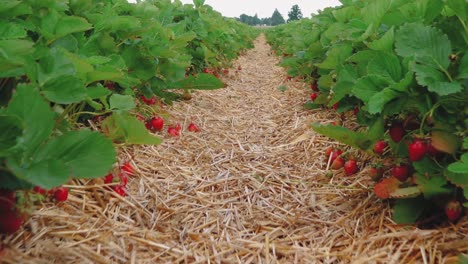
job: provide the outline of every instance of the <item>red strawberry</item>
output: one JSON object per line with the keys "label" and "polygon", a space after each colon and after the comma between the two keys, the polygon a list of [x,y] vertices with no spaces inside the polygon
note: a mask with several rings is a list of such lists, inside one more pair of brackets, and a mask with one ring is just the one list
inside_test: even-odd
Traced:
{"label": "red strawberry", "polygon": [[42,195],[46,195],[47,191],[43,188],[39,186],[35,186],[33,189],[33,191],[37,193]]}
{"label": "red strawberry", "polygon": [[371,167],[368,171],[370,177],[375,181],[376,181],[383,177],[384,171],[382,167],[374,166],[375,167]]}
{"label": "red strawberry", "polygon": [[360,110],[360,108],[359,107],[355,107],[353,110],[354,115],[357,116],[359,114]]}
{"label": "red strawberry", "polygon": [[382,155],[384,151],[388,144],[385,142],[381,140],[380,140],[376,142],[374,146],[374,152],[379,155]]}
{"label": "red strawberry", "polygon": [[190,123],[188,127],[188,130],[191,132],[198,132],[200,131],[199,127],[194,124],[195,123]]}
{"label": "red strawberry", "polygon": [[211,69],[207,68],[204,68],[203,72],[206,73],[212,73]]}
{"label": "red strawberry", "polygon": [[151,131],[152,129],[152,127],[151,120],[150,120],[146,122],[145,125],[146,128]]}
{"label": "red strawberry", "polygon": [[319,91],[318,86],[316,82],[315,82],[311,84],[311,89],[314,91],[318,92]]}
{"label": "red strawberry", "polygon": [[0,233],[5,234],[11,234],[16,232],[20,228],[22,223],[22,219],[18,217],[18,215],[13,211],[5,211],[7,212],[3,212],[0,218]]}
{"label": "red strawberry", "polygon": [[176,124],[175,128],[179,133],[181,131],[182,127],[180,124]]}
{"label": "red strawberry", "polygon": [[222,72],[224,75],[228,75],[229,73],[229,69],[223,69]]}
{"label": "red strawberry", "polygon": [[334,104],[333,107],[334,110],[337,110],[339,106],[339,102],[338,102]]}
{"label": "red strawberry", "polygon": [[393,124],[389,131],[389,132],[391,139],[395,142],[400,142],[405,134],[405,131],[402,124],[398,122],[397,122]]}
{"label": "red strawberry", "polygon": [[408,179],[409,170],[408,165],[404,164],[402,164],[392,168],[392,175],[397,179],[402,182],[406,181],[407,177]]}
{"label": "red strawberry", "polygon": [[242,70],[242,67],[239,65],[237,69],[240,71]]}
{"label": "red strawberry", "polygon": [[338,157],[332,162],[331,167],[332,169],[337,170],[343,167],[345,162],[341,157]]}
{"label": "red strawberry", "polygon": [[135,170],[131,164],[127,162],[128,163],[124,163],[120,168],[120,170],[129,175],[133,175],[135,174]]}
{"label": "red strawberry", "polygon": [[122,197],[126,196],[126,191],[125,186],[121,185],[116,185],[118,186],[115,186],[114,185],[113,190],[121,196],[124,196]]}
{"label": "red strawberry", "polygon": [[334,150],[333,147],[329,147],[329,149],[328,147],[325,153],[325,154],[327,158],[327,160],[333,151]]}
{"label": "red strawberry", "polygon": [[119,176],[121,184],[121,185],[126,186],[128,182],[128,178],[126,173],[120,173]]}
{"label": "red strawberry", "polygon": [[351,175],[359,171],[358,170],[358,169],[356,161],[352,159],[349,160],[345,162],[347,163],[344,164],[344,169],[347,176]]}
{"label": "red strawberry", "polygon": [[311,94],[310,97],[313,102],[318,96],[318,93],[315,92]]}
{"label": "red strawberry", "polygon": [[147,98],[143,95],[140,97],[143,102],[148,105],[154,105],[156,102],[156,98],[154,96],[150,98]]}
{"label": "red strawberry", "polygon": [[109,184],[113,182],[114,176],[114,174],[112,173],[110,173],[104,177],[104,182],[105,184]]}
{"label": "red strawberry", "polygon": [[425,142],[419,139],[416,139],[413,143],[409,145],[409,159],[412,161],[418,161],[420,160],[426,155],[428,147],[427,146]]}
{"label": "red strawberry", "polygon": [[0,190],[0,213],[10,211],[12,211],[14,207],[16,202],[15,193],[12,191]]}
{"label": "red strawberry", "polygon": [[431,156],[436,156],[439,152],[436,148],[435,149],[431,142],[430,141],[427,145],[427,153]]}
{"label": "red strawberry", "polygon": [[331,155],[332,155],[331,160],[332,162],[343,153],[343,151],[339,149],[335,151],[333,151]]}
{"label": "red strawberry", "polygon": [[179,136],[179,130],[178,130],[174,127],[169,127],[167,131],[171,136],[175,137]]}
{"label": "red strawberry", "polygon": [[448,219],[452,222],[456,221],[457,220],[461,217],[462,212],[462,208],[461,203],[455,200],[452,200],[447,203],[445,207],[445,213]]}
{"label": "red strawberry", "polygon": [[157,131],[161,131],[163,128],[164,124],[164,120],[160,117],[154,117],[150,120],[151,128]]}
{"label": "red strawberry", "polygon": [[290,79],[291,81],[293,77],[288,75],[286,78],[289,82]]}
{"label": "red strawberry", "polygon": [[68,198],[68,189],[64,187],[59,187],[55,190],[54,194],[54,198],[59,202],[62,202],[67,200]]}

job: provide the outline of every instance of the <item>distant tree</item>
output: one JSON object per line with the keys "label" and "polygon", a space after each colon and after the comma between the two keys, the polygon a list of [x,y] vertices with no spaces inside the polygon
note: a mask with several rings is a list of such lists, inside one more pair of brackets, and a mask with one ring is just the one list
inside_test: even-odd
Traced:
{"label": "distant tree", "polygon": [[298,20],[302,19],[303,15],[298,5],[296,4],[297,5],[293,5],[290,11],[289,13],[288,11],[288,22],[296,20]]}
{"label": "distant tree", "polygon": [[272,14],[271,21],[271,25],[274,26],[278,25],[286,23],[285,22],[285,21],[283,17],[279,12],[278,9],[275,9],[274,13]]}
{"label": "distant tree", "polygon": [[261,20],[259,18],[257,14],[256,13],[252,20],[253,24],[253,25],[257,25],[261,24]]}

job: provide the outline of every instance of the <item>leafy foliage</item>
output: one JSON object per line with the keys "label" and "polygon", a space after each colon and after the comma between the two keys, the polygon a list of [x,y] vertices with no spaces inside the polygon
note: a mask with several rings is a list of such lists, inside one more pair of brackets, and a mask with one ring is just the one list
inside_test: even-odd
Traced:
{"label": "leafy foliage", "polygon": [[[376,185],[378,196],[384,199],[391,198],[399,199],[395,208],[395,219],[402,223],[408,223],[416,221],[425,207],[435,200],[438,204],[451,198],[462,201],[467,199],[468,160],[467,145],[468,117],[467,58],[468,30],[466,26],[466,5],[460,1],[370,1],[359,0],[355,1],[341,1],[344,5],[334,8],[327,8],[310,18],[279,26],[266,32],[268,41],[279,54],[284,56],[281,65],[287,67],[289,76],[298,76],[317,86],[320,93],[315,100],[306,104],[307,109],[315,109],[324,106],[337,106],[337,112],[344,112],[358,108],[357,120],[362,125],[356,132],[342,127],[312,125],[315,131],[352,146],[372,153],[370,148],[378,139],[390,142],[389,154],[400,162],[406,162],[414,167],[415,172],[407,182],[401,183],[386,179]],[[414,140],[421,140],[433,149],[431,155],[423,152],[424,158],[418,161],[410,161],[408,145]],[[390,132],[393,123],[403,124],[401,142],[393,142]]]}
{"label": "leafy foliage", "polygon": [[[195,5],[183,5],[178,1],[148,1],[132,4],[124,0],[102,1],[3,1],[0,11],[0,189],[22,189],[37,185],[48,189],[63,184],[72,178],[91,178],[105,176],[116,161],[116,152],[113,143],[138,144],[158,144],[162,141],[148,132],[143,123],[133,116],[139,104],[135,99],[143,95],[149,98],[157,95],[161,101],[169,102],[181,96],[174,89],[188,92],[193,89],[219,89],[226,85],[212,75],[200,74],[207,66],[215,69],[230,66],[230,61],[238,56],[243,49],[251,47],[256,31],[232,19],[224,18],[201,0],[194,1]],[[82,129],[89,119],[101,116],[106,118],[101,127],[106,137],[99,132]]]}

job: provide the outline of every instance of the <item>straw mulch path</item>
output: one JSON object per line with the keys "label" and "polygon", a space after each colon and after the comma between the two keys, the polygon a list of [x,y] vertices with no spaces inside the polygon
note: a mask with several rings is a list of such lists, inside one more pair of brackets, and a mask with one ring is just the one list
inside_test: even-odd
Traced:
{"label": "straw mulch path", "polygon": [[[255,48],[242,55],[234,64],[243,66],[237,73],[234,69],[222,79],[229,85],[226,89],[197,92],[192,100],[178,103],[167,109],[172,121],[183,123],[183,134],[175,139],[162,132],[164,143],[159,146],[138,146],[121,149],[121,159],[131,161],[140,173],[129,181],[129,196],[122,198],[101,187],[103,181],[77,182],[71,186],[70,201],[57,205],[47,203],[36,211],[21,232],[5,238],[6,248],[2,254],[6,263],[451,263],[459,253],[468,251],[468,222],[466,218],[456,224],[428,231],[392,223],[390,206],[374,196],[362,161],[369,158],[361,155],[361,173],[347,178],[341,171],[330,174],[324,161],[324,151],[329,146],[338,144],[314,133],[308,126],[312,121],[329,122],[340,120],[335,113],[324,110],[303,110],[309,92],[303,83],[285,80],[285,71],[276,65],[278,61],[262,35],[255,43]],[[202,132],[194,133],[186,131],[187,124],[193,121],[201,127]],[[288,87],[284,92],[277,88],[284,84]],[[353,126],[352,121],[345,121],[345,125]]]}

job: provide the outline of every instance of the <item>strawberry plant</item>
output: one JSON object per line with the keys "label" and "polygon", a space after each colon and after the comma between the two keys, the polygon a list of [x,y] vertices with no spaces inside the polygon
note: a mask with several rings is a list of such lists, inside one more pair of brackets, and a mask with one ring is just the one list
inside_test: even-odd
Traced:
{"label": "strawberry plant", "polygon": [[[311,125],[315,131],[362,151],[380,153],[385,149],[386,158],[391,158],[396,163],[404,163],[411,167],[411,173],[395,172],[399,179],[392,177],[383,179],[375,185],[375,194],[382,199],[396,199],[394,218],[399,223],[413,223],[421,216],[440,215],[444,210],[444,201],[455,200],[468,208],[468,155],[467,151],[468,111],[466,104],[468,100],[468,56],[467,52],[468,36],[466,4],[463,0],[437,1],[420,0],[410,1],[358,1],[342,1],[342,6],[325,9],[311,18],[279,26],[267,31],[267,39],[278,54],[289,54],[282,59],[281,65],[287,68],[289,76],[302,78],[309,83],[316,84],[320,94],[313,102],[307,102],[307,109],[316,109],[323,106],[332,107],[339,113],[357,110],[355,114],[360,126],[353,130],[344,127],[319,124]],[[382,143],[375,144],[382,140],[389,145],[384,147]]]}

